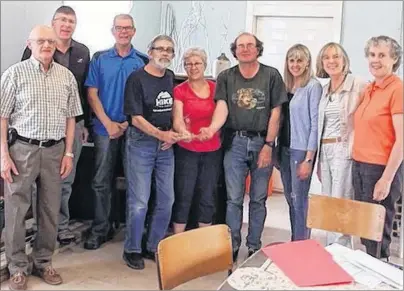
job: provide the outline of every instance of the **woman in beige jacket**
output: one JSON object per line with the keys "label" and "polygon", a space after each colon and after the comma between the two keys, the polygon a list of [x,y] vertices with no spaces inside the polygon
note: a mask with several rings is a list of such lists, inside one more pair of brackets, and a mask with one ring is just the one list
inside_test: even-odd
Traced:
{"label": "woman in beige jacket", "polygon": [[[330,78],[329,82],[323,87],[323,93],[319,103],[318,126],[318,173],[319,179],[322,183],[322,193],[331,197],[353,199],[354,192],[352,180],[352,156],[351,158],[354,131],[353,126],[353,119],[354,113],[360,102],[360,93],[366,84],[358,78],[350,74],[350,62],[347,54],[342,46],[332,42],[327,44],[321,49],[317,58],[317,77],[322,78]],[[346,246],[351,247],[352,245],[350,236],[327,232],[327,245],[336,242]]]}

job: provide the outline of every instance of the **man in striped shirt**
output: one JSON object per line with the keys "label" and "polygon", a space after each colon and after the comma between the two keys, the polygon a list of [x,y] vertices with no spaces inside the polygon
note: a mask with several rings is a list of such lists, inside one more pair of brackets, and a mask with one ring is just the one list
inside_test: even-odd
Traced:
{"label": "man in striped shirt", "polygon": [[[30,269],[28,258],[25,252],[25,216],[32,202],[31,185],[39,176],[39,185],[37,199],[37,224],[38,231],[32,254],[34,266],[32,272],[49,284],[56,285],[62,283],[62,278],[51,266],[51,259],[56,244],[58,220],[61,200],[61,181],[69,175],[73,166],[73,155],[72,151],[75,127],[75,117],[83,114],[76,80],[70,71],[52,60],[55,49],[56,37],[52,28],[45,26],[37,26],[32,30],[27,43],[32,52],[32,58],[9,67],[1,77],[1,104],[0,108],[1,126],[1,176],[5,181],[5,245],[9,271],[11,276],[9,285],[11,290],[25,290]],[[17,132],[15,144],[7,146],[7,131],[9,127]]]}

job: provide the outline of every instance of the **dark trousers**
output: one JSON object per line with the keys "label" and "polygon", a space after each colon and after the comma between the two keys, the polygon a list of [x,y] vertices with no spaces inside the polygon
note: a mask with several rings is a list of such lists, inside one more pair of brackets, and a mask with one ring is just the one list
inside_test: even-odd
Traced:
{"label": "dark trousers", "polygon": [[[395,214],[395,205],[401,196],[402,195],[403,179],[402,164],[398,169],[391,185],[390,191],[385,200],[378,201],[373,200],[373,193],[375,185],[382,176],[385,166],[354,161],[353,162],[353,182],[355,194],[355,200],[381,204],[386,208],[386,215],[383,235],[381,247],[381,257],[385,258],[390,256],[390,252],[389,248],[391,243],[391,236],[393,221]],[[361,239],[362,243],[366,246],[367,253],[375,257],[377,254],[377,242],[366,239]]]}
{"label": "dark trousers", "polygon": [[196,152],[190,151],[177,145],[175,153],[175,200],[173,210],[173,222],[178,223],[187,224],[192,204],[196,199],[198,207],[197,220],[200,223],[211,224],[215,211],[215,195],[217,183],[221,168],[222,162],[222,154],[221,150],[210,152]]}

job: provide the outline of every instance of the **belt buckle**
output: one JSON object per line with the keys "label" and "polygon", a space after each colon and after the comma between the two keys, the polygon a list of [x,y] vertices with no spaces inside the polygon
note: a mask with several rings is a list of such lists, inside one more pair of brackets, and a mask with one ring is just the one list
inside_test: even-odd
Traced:
{"label": "belt buckle", "polygon": [[246,137],[248,136],[244,135],[243,131],[241,129],[239,132],[238,130],[238,135],[241,137]]}
{"label": "belt buckle", "polygon": [[49,140],[42,140],[44,141],[40,141],[39,144],[39,148],[44,148],[46,147],[42,145],[48,141]]}

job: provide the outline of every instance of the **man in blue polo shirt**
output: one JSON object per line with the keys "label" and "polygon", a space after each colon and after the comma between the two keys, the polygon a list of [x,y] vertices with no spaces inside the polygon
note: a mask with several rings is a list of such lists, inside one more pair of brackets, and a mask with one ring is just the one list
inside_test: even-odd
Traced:
{"label": "man in blue polo shirt", "polygon": [[95,215],[91,229],[90,235],[84,244],[84,249],[96,249],[113,236],[110,230],[109,216],[111,206],[112,180],[119,150],[123,152],[123,145],[124,133],[128,125],[123,111],[124,91],[127,78],[132,72],[144,66],[148,61],[148,57],[132,47],[131,41],[136,31],[133,18],[127,14],[120,14],[114,17],[112,32],[116,42],[114,47],[105,51],[95,53],[91,62],[87,79],[85,84],[88,88],[88,102],[96,117],[92,118],[95,152],[95,171],[92,185],[95,195]]}

